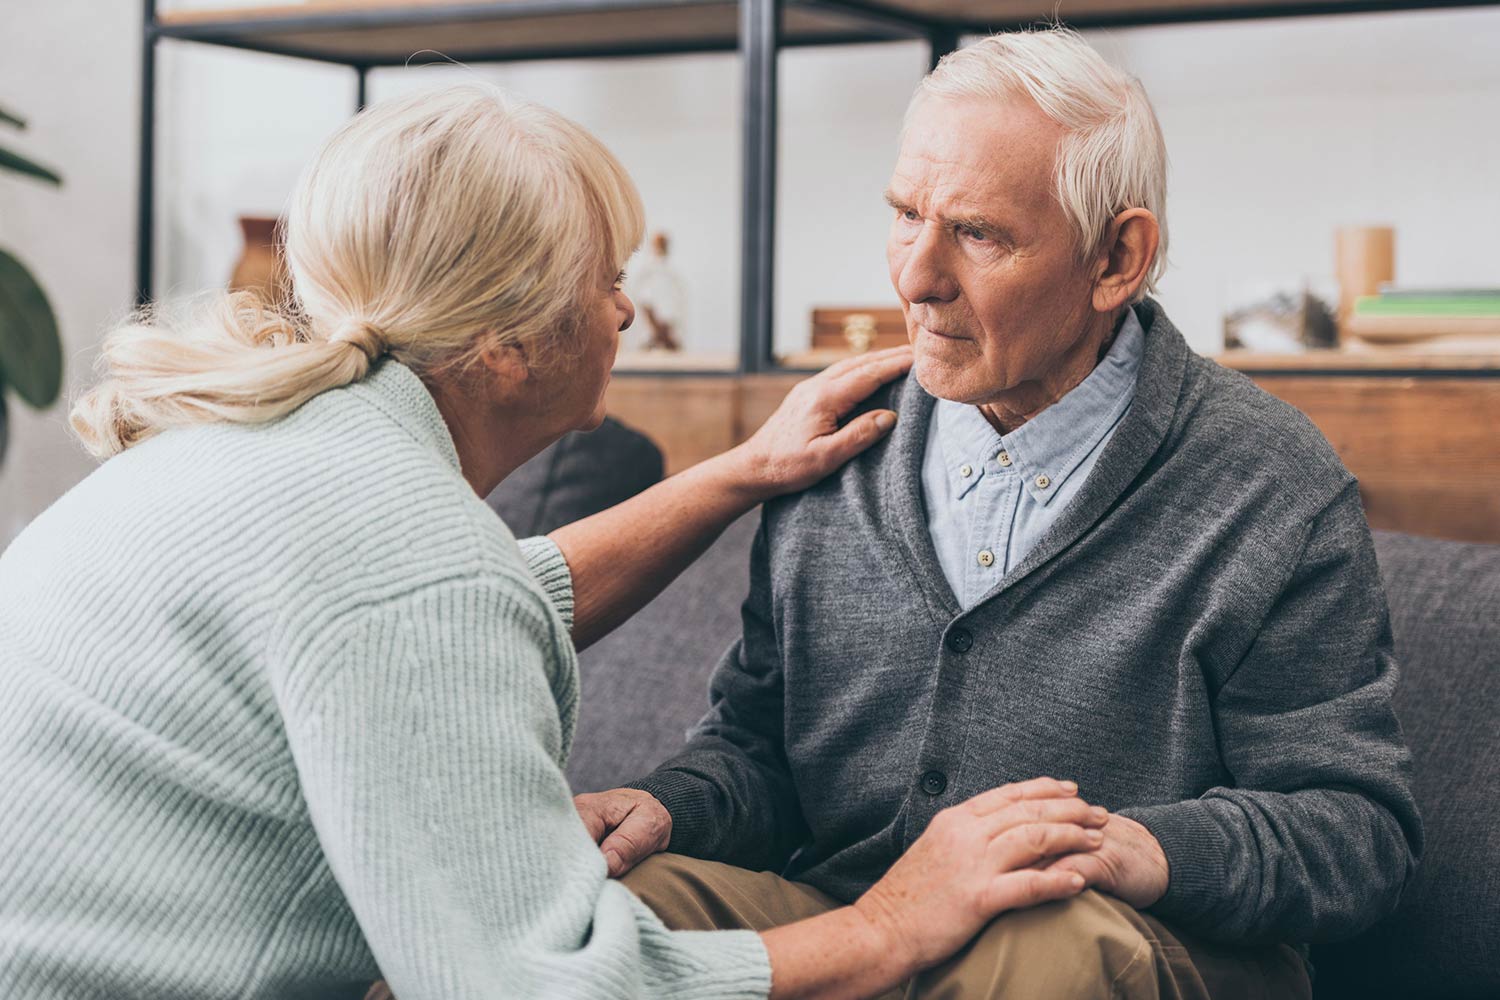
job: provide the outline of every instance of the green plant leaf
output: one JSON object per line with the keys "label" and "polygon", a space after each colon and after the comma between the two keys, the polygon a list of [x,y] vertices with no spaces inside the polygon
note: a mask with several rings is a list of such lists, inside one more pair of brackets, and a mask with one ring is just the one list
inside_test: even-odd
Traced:
{"label": "green plant leaf", "polygon": [[25,121],[3,108],[0,108],[0,121],[13,126],[19,129],[25,129],[26,125]]}
{"label": "green plant leaf", "polygon": [[54,314],[43,290],[23,265],[6,251],[0,249],[0,366],[5,380],[25,402],[38,409],[49,406],[57,399],[62,383],[62,348]]}
{"label": "green plant leaf", "polygon": [[63,182],[61,176],[49,169],[7,149],[0,147],[0,168],[7,168],[11,170],[47,181],[55,185],[59,185]]}

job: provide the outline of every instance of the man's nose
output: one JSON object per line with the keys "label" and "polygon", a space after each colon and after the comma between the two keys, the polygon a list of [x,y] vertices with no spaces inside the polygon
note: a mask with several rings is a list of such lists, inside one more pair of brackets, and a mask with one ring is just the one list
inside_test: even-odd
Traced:
{"label": "man's nose", "polygon": [[927,221],[914,241],[907,247],[905,259],[900,262],[897,284],[897,290],[905,301],[912,303],[928,301],[950,301],[957,296],[957,283],[953,279],[947,258],[946,233],[944,227],[932,221]]}

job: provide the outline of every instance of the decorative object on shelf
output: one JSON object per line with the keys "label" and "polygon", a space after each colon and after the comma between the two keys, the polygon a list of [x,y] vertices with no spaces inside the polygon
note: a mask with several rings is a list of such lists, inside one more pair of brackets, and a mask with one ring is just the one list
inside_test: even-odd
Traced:
{"label": "decorative object on shelf", "polygon": [[[55,401],[61,389],[63,364],[62,349],[55,314],[42,288],[26,267],[12,254],[0,249],[0,463],[3,463],[8,437],[8,422],[4,389],[8,388],[34,409],[44,409]],[[0,169],[19,173],[59,187],[63,181],[57,173],[4,147],[0,147]],[[25,121],[0,108],[0,123],[19,129],[25,129]]]}
{"label": "decorative object on shelf", "polygon": [[852,313],[845,318],[843,326],[844,339],[853,354],[868,353],[873,347],[877,332],[875,317],[868,313]]}
{"label": "decorative object on shelf", "polygon": [[1345,226],[1336,230],[1335,265],[1340,289],[1337,319],[1339,330],[1344,330],[1353,314],[1356,301],[1362,296],[1373,295],[1384,285],[1394,281],[1395,231],[1391,226]]}
{"label": "decorative object on shelf", "polygon": [[281,302],[290,288],[289,275],[280,251],[282,240],[282,221],[274,217],[240,216],[239,221],[244,243],[241,255],[234,267],[229,282],[229,289],[254,291],[268,302]]}
{"label": "decorative object on shelf", "polygon": [[906,344],[908,340],[905,320],[900,307],[857,307],[829,308],[825,307],[812,309],[812,348],[817,349],[832,349],[858,353]]}
{"label": "decorative object on shelf", "polygon": [[1231,308],[1224,317],[1225,350],[1247,350],[1259,352],[1288,353],[1337,347],[1337,329],[1335,315],[1322,296],[1305,285],[1296,292],[1276,291],[1256,296],[1243,304]]}
{"label": "decorative object on shelf", "polygon": [[631,295],[642,319],[648,338],[641,350],[681,352],[681,323],[686,304],[685,285],[668,260],[670,241],[666,232],[656,232],[651,239],[650,255],[629,285]]}
{"label": "decorative object on shelf", "polygon": [[817,370],[858,353],[904,345],[909,342],[904,316],[900,307],[819,307],[811,311],[811,349],[778,354],[778,364],[795,369]]}
{"label": "decorative object on shelf", "polygon": [[1403,289],[1387,287],[1378,294],[1358,297],[1345,328],[1345,343],[1350,349],[1380,351],[1420,351],[1434,353],[1500,354],[1500,289]]}

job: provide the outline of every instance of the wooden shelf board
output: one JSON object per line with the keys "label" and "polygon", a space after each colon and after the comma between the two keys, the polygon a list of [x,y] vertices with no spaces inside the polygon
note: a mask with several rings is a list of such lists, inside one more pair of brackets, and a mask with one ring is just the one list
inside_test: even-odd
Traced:
{"label": "wooden shelf board", "polygon": [[1491,373],[1500,378],[1500,352],[1489,354],[1445,354],[1429,352],[1361,351],[1323,350],[1289,354],[1275,354],[1246,351],[1231,351],[1215,356],[1214,360],[1226,367],[1249,372],[1307,372],[1326,373],[1349,372],[1375,374],[1390,372],[1456,372]]}
{"label": "wooden shelf board", "polygon": [[[459,60],[492,60],[663,52],[726,50],[736,48],[739,28],[739,6],[731,0],[604,0],[594,3],[551,4],[532,0],[492,0],[466,3],[401,0],[324,0],[312,3],[220,8],[162,13],[156,22],[161,36],[275,52],[356,65],[402,64],[421,52]],[[832,8],[788,5],[783,18],[786,44],[826,41],[885,41],[904,37],[896,30]]]}
{"label": "wooden shelf board", "polygon": [[621,350],[612,369],[614,373],[661,373],[665,372],[704,373],[736,372],[738,368],[738,357],[729,353],[719,354],[713,353],[628,350]]}
{"label": "wooden shelf board", "polygon": [[[1249,372],[1308,372],[1324,374],[1345,373],[1381,374],[1391,372],[1470,372],[1500,376],[1500,351],[1490,354],[1450,354],[1414,352],[1325,350],[1288,354],[1278,354],[1247,351],[1229,351],[1212,358],[1226,367]],[[846,350],[828,349],[813,349],[779,355],[776,360],[782,367],[801,370],[816,370],[853,355]]]}
{"label": "wooden shelf board", "polygon": [[1488,5],[1480,0],[1412,2],[1372,0],[1052,0],[880,0],[884,9],[926,19],[954,22],[978,30],[998,30],[1009,26],[1056,20],[1079,27],[1201,21],[1318,14],[1328,14]]}

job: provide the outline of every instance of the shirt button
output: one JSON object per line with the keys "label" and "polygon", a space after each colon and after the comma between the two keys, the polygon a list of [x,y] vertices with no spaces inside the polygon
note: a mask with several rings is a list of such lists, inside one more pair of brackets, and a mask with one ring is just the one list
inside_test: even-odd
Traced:
{"label": "shirt button", "polygon": [[931,770],[922,775],[921,786],[924,792],[931,796],[938,796],[945,791],[947,784],[946,776],[942,772]]}
{"label": "shirt button", "polygon": [[977,560],[980,566],[987,568],[993,565],[995,559],[992,551],[986,549],[980,551],[977,556]]}
{"label": "shirt button", "polygon": [[961,476],[964,478],[969,478],[972,474],[973,470],[971,465],[966,464],[961,466],[959,471]]}
{"label": "shirt button", "polygon": [[1011,457],[1009,456],[1008,451],[1002,451],[998,453],[997,458],[998,463],[1003,467],[1009,467],[1012,463]]}
{"label": "shirt button", "polygon": [[1051,482],[1050,478],[1044,474],[1036,476],[1035,483],[1037,488],[1045,490],[1050,486]]}
{"label": "shirt button", "polygon": [[965,628],[955,628],[949,632],[946,642],[951,650],[958,653],[965,653],[971,649],[973,644],[972,634]]}

